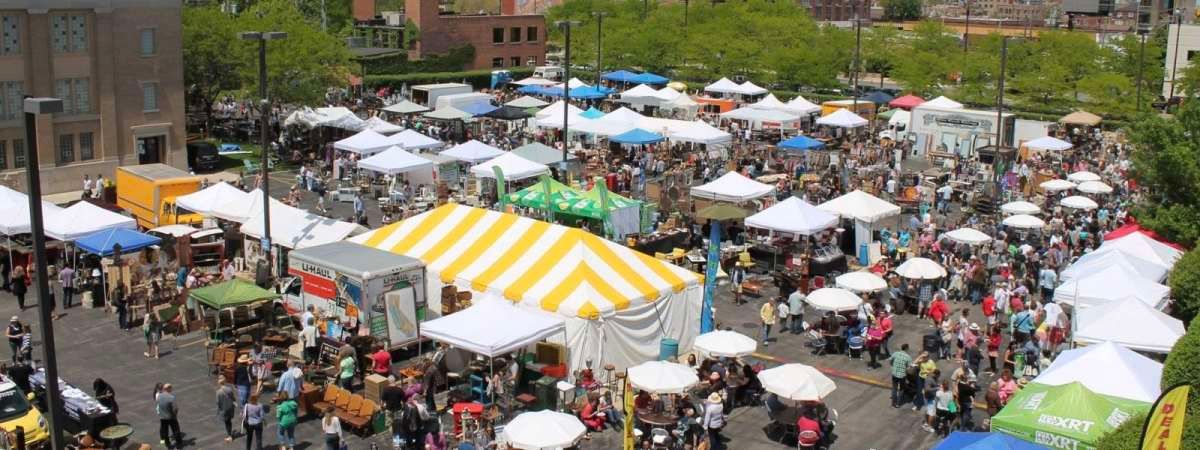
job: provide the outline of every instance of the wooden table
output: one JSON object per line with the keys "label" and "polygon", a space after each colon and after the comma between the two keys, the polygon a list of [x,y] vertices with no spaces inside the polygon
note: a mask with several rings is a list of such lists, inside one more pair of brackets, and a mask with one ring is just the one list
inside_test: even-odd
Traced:
{"label": "wooden table", "polygon": [[663,427],[667,427],[672,426],[678,422],[678,417],[672,414],[664,413],[659,413],[647,411],[638,411],[635,416],[639,421],[652,426]]}

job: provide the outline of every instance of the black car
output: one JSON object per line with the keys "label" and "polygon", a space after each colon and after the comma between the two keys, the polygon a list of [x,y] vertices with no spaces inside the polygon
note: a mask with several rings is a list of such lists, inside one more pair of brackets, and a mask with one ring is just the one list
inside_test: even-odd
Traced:
{"label": "black car", "polygon": [[195,142],[187,144],[187,156],[188,166],[193,172],[212,171],[218,168],[220,160],[218,149],[214,144],[207,142]]}

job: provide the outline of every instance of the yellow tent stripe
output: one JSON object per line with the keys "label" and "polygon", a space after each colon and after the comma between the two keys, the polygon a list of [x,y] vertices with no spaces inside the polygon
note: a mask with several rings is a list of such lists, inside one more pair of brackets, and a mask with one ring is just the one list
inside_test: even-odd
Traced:
{"label": "yellow tent stripe", "polygon": [[505,296],[515,301],[522,299],[525,293],[548,274],[555,266],[561,264],[564,257],[579,241],[573,233],[584,233],[576,229],[567,229],[535,262],[535,263],[505,289]]}
{"label": "yellow tent stripe", "polygon": [[557,312],[558,308],[566,299],[584,280],[584,275],[582,269],[585,267],[581,265],[575,269],[542,298],[540,306],[543,310],[551,312]]}
{"label": "yellow tent stripe", "polygon": [[524,255],[541,236],[551,228],[551,224],[539,221],[534,221],[531,225],[522,235],[513,246],[504,253],[487,269],[473,280],[472,287],[475,291],[483,292],[493,281],[511,267],[520,257]]}
{"label": "yellow tent stripe", "polygon": [[[619,292],[608,283],[589,266],[585,265],[580,268],[582,269],[586,280],[600,295],[606,299],[613,305],[615,310],[623,310],[630,306],[630,300]],[[650,297],[647,301],[653,301],[655,297]]]}
{"label": "yellow tent stripe", "polygon": [[[605,302],[612,305],[615,310],[622,310],[628,307],[630,302],[626,297],[622,295],[585,263],[576,268],[560,283],[542,299],[540,305],[543,310],[551,312],[557,312],[563,303],[567,300],[568,296],[578,288],[584,282],[588,283]],[[598,299],[588,299],[575,314],[583,318],[594,318],[600,311],[593,305]]]}
{"label": "yellow tent stripe", "polygon": [[637,257],[657,275],[672,286],[672,289],[676,292],[683,290],[686,285],[686,281],[681,278],[677,275],[663,262],[636,251],[632,251]]}
{"label": "yellow tent stripe", "polygon": [[[453,204],[448,204],[430,211],[424,219],[412,232],[405,236],[394,246],[390,250],[392,253],[405,254],[434,231],[440,229],[442,222],[459,207]],[[430,261],[417,257],[427,265]]]}
{"label": "yellow tent stripe", "polygon": [[476,208],[471,208],[463,219],[448,233],[439,241],[422,255],[421,259],[430,263],[434,262],[447,251],[456,243],[460,241],[463,235],[480,221],[487,212],[487,210]]}
{"label": "yellow tent stripe", "polygon": [[363,244],[368,247],[377,248],[385,239],[393,234],[402,222],[397,222],[378,229],[373,232]]}
{"label": "yellow tent stripe", "polygon": [[482,254],[516,223],[518,216],[511,214],[501,214],[499,218],[473,243],[441,272],[442,281],[447,284],[453,281],[461,271],[465,269],[472,263],[476,262]]}
{"label": "yellow tent stripe", "polygon": [[649,301],[653,301],[657,299],[659,291],[651,283],[621,260],[611,249],[597,238],[586,236],[584,241],[588,249],[623,279],[629,283]]}

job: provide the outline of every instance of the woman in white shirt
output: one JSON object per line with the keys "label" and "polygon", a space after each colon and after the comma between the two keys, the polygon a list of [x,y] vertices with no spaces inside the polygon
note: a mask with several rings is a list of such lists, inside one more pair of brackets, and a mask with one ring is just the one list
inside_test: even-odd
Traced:
{"label": "woman in white shirt", "polygon": [[342,430],[339,420],[334,414],[334,408],[330,407],[325,409],[321,424],[327,450],[341,450]]}

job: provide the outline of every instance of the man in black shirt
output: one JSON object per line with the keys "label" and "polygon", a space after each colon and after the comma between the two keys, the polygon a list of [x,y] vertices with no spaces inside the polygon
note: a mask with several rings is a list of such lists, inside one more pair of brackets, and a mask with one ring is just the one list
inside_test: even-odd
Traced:
{"label": "man in black shirt", "polygon": [[20,388],[22,392],[27,394],[31,392],[30,377],[33,373],[33,369],[28,363],[21,359],[19,362],[7,368],[7,374],[16,386]]}

